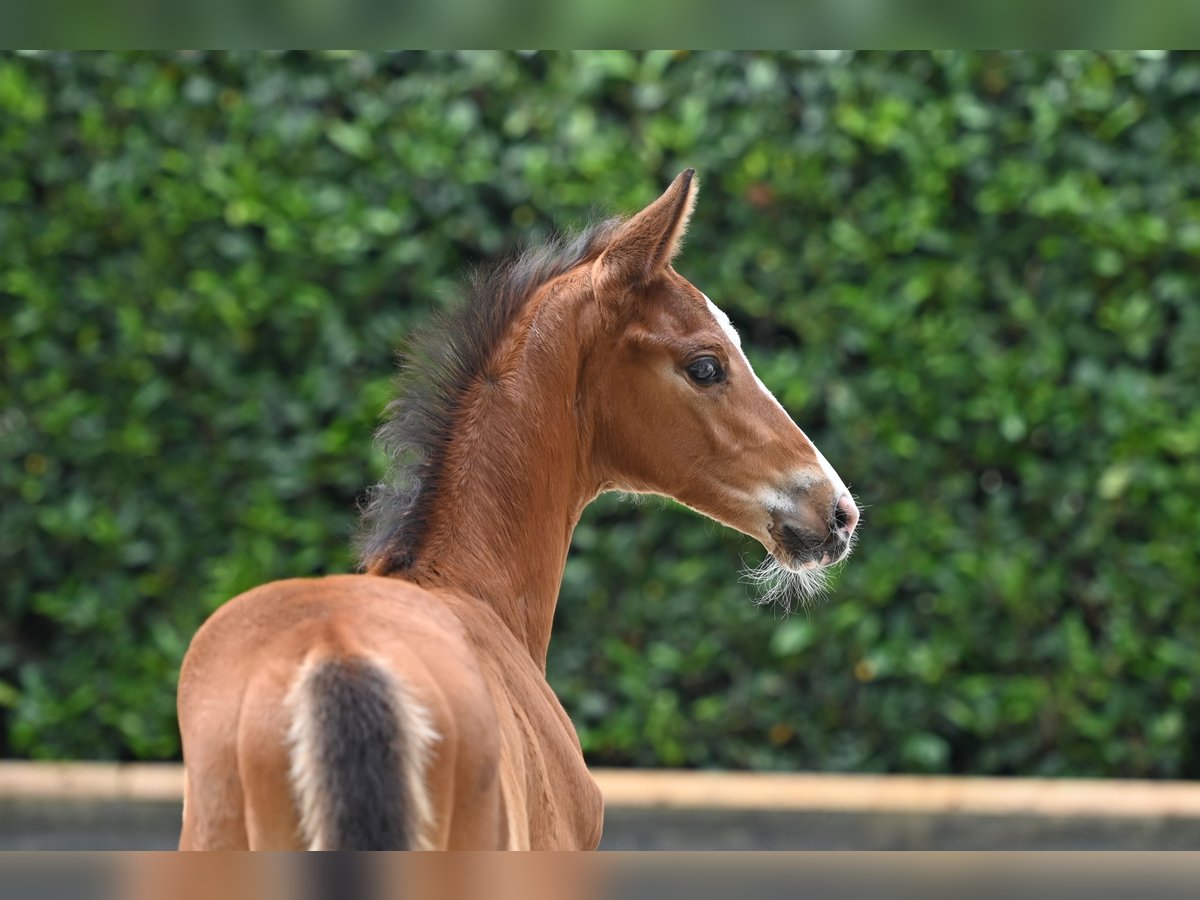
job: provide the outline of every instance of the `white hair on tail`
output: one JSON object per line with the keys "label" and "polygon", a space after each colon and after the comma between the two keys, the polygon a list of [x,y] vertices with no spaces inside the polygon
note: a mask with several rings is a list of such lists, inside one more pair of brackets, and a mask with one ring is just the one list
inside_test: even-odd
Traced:
{"label": "white hair on tail", "polygon": [[[335,658],[311,654],[302,664],[284,702],[291,715],[288,737],[290,756],[290,777],[299,814],[301,832],[310,850],[329,850],[333,842],[326,832],[331,812],[326,793],[326,780],[320,757],[320,717],[315,706],[316,701],[308,687],[310,679],[321,665]],[[410,816],[415,842],[413,849],[432,849],[430,834],[434,821],[433,806],[424,775],[433,745],[440,740],[430,713],[394,675],[383,661],[370,656],[356,657],[368,663],[384,677],[392,696],[393,706],[407,750],[401,762],[401,769],[412,808],[406,811]]]}
{"label": "white hair on tail", "polygon": [[433,850],[431,835],[435,819],[432,800],[426,781],[425,774],[434,745],[442,739],[435,727],[432,715],[426,706],[419,701],[405,683],[394,676],[377,660],[381,669],[391,677],[391,686],[397,702],[397,710],[401,723],[401,731],[408,743],[409,755],[409,765],[404,771],[409,797],[413,803],[414,839],[413,850]]}
{"label": "white hair on tail", "polygon": [[324,850],[333,843],[325,831],[325,825],[329,820],[321,768],[319,727],[311,696],[307,690],[307,683],[315,667],[315,661],[310,658],[304,662],[285,701],[285,705],[291,713],[291,722],[288,735],[291,762],[290,775],[300,820],[300,829],[309,850]]}

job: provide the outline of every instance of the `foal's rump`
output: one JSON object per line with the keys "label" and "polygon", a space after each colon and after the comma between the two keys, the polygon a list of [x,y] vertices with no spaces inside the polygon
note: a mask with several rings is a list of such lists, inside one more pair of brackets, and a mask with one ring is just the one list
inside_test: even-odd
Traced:
{"label": "foal's rump", "polygon": [[448,607],[423,590],[400,580],[370,576],[331,576],[269,583],[232,600],[215,613],[193,639],[180,678],[180,727],[187,773],[187,796],[180,847],[199,849],[402,848],[437,847],[489,848],[505,845],[505,822],[498,773],[499,738],[492,696],[478,664],[477,651]]}
{"label": "foal's rump", "polygon": [[428,833],[433,815],[425,779],[429,752],[437,736],[428,713],[383,662],[364,655],[341,655],[315,651],[303,664],[288,695],[290,778],[304,841],[309,849],[346,850],[424,849],[430,846]]}

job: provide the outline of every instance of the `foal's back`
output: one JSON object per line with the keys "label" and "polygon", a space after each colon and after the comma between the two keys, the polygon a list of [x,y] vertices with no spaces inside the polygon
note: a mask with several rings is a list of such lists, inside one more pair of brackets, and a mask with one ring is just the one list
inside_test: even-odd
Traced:
{"label": "foal's back", "polygon": [[504,626],[485,606],[393,578],[347,575],[273,582],[241,595],[222,607],[195,636],[181,674],[179,714],[188,778],[181,848],[279,849],[370,845],[479,848],[588,843],[590,827],[599,833],[599,798],[582,820],[526,802],[531,786],[546,778],[581,780],[574,794],[595,792],[581,762],[573,729],[529,656],[513,650]]}

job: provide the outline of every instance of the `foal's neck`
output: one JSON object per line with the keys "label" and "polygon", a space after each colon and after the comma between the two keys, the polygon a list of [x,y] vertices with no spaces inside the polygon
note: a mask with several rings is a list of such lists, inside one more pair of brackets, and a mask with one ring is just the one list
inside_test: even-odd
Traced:
{"label": "foal's neck", "polygon": [[464,394],[458,428],[443,463],[439,502],[431,517],[429,534],[415,565],[406,575],[414,581],[479,599],[492,607],[539,666],[544,668],[557,599],[573,530],[584,507],[600,490],[591,466],[591,436],[577,407],[580,354],[580,316],[592,314],[580,291],[580,276],[569,276],[543,289],[498,348],[488,375],[480,379]]}

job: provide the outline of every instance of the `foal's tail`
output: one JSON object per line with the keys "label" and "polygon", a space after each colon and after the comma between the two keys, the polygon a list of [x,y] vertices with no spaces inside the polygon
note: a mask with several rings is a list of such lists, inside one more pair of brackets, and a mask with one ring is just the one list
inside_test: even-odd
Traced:
{"label": "foal's tail", "polygon": [[384,666],[363,656],[312,656],[301,669],[288,697],[290,728],[291,780],[303,836],[310,850],[422,849],[428,846],[431,806],[424,778],[427,750],[436,737],[427,713]]}

